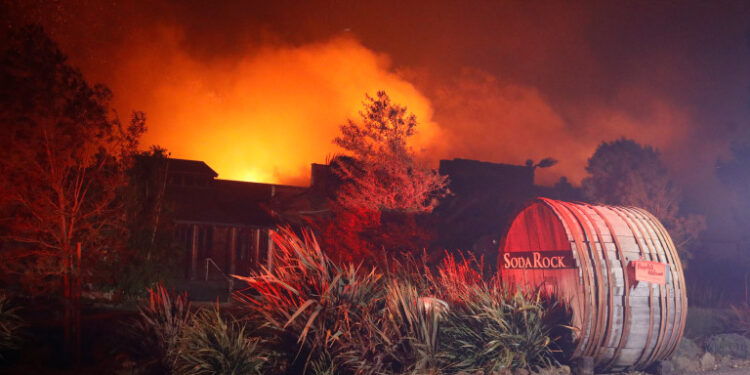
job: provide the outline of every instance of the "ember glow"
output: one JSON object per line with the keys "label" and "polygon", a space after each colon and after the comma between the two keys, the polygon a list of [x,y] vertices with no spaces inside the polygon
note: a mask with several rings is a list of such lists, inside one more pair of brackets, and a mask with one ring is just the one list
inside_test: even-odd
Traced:
{"label": "ember glow", "polygon": [[351,37],[342,36],[323,42],[298,46],[270,46],[252,50],[238,59],[197,60],[180,48],[181,38],[178,32],[164,31],[158,39],[148,41],[141,54],[122,65],[116,77],[127,77],[113,84],[117,91],[125,94],[117,101],[122,107],[143,108],[151,125],[143,144],[159,144],[167,148],[174,157],[204,160],[225,179],[303,184],[309,176],[309,167],[311,162],[324,162],[327,156],[339,152],[331,142],[347,118],[357,119],[366,93],[374,94],[377,90],[386,90],[396,102],[405,104],[420,119],[420,131],[413,147],[419,149],[430,143],[438,129],[432,120],[431,104],[415,87],[392,70],[387,57],[367,49]]}
{"label": "ember glow", "polygon": [[136,109],[147,112],[149,131],[144,142],[162,145],[176,157],[206,160],[224,178],[305,184],[310,162],[322,162],[336,150],[330,142],[345,118],[356,118],[364,95],[382,89],[417,113],[423,137],[416,145],[433,163],[442,158],[472,158],[492,162],[522,164],[528,159],[557,158],[560,164],[537,172],[539,183],[550,184],[565,175],[575,184],[585,175],[585,161],[600,142],[625,136],[659,148],[676,180],[685,184],[686,193],[704,200],[702,190],[717,189],[712,167],[718,157],[726,157],[729,142],[744,135],[741,124],[747,116],[748,49],[745,41],[748,7],[697,4],[645,4],[593,3],[588,5],[484,3],[467,6],[460,2],[436,1],[427,6],[414,2],[337,3],[333,2],[220,2],[204,5],[166,0],[93,6],[87,0],[54,5],[32,0],[18,5],[32,10],[32,21],[43,23],[88,78],[112,87],[120,114]]}

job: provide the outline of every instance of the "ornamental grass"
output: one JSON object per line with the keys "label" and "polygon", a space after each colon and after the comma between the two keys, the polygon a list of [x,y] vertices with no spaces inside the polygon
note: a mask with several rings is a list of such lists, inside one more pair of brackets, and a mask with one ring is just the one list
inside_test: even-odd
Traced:
{"label": "ornamental grass", "polygon": [[264,268],[242,278],[249,286],[234,295],[244,308],[244,317],[272,339],[273,349],[284,354],[286,364],[278,369],[287,373],[323,374],[451,374],[463,371],[492,371],[506,369],[547,367],[554,364],[555,340],[552,333],[561,323],[558,313],[561,306],[539,291],[521,291],[504,287],[498,280],[485,281],[481,275],[481,262],[448,256],[436,270],[398,264],[384,272],[352,264],[336,264],[327,257],[312,234],[306,231],[299,235],[287,227],[272,234],[275,246],[272,270]]}

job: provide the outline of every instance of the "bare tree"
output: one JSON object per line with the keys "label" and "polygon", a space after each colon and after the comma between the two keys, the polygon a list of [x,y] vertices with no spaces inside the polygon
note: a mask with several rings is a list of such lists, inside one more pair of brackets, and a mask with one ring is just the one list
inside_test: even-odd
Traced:
{"label": "bare tree", "polygon": [[0,211],[5,229],[2,264],[7,273],[16,276],[29,291],[41,293],[63,290],[67,297],[74,287],[71,278],[104,276],[93,272],[81,273],[81,261],[91,270],[96,263],[116,259],[118,238],[122,237],[123,213],[117,199],[118,190],[126,183],[125,170],[140,135],[145,129],[145,117],[137,112],[129,124],[123,126],[109,108],[110,92],[104,86],[90,86],[78,70],[68,65],[66,58],[39,27],[27,27],[3,36],[3,49],[0,53],[0,183]]}

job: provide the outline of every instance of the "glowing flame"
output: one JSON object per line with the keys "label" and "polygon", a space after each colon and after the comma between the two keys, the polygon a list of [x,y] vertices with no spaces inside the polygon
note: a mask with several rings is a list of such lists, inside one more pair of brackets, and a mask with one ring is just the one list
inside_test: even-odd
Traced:
{"label": "glowing flame", "polygon": [[193,58],[179,47],[180,35],[172,30],[165,30],[160,36],[122,67],[119,77],[135,77],[142,82],[120,81],[116,92],[124,94],[119,104],[134,108],[141,108],[147,113],[149,128],[143,144],[158,144],[167,148],[174,157],[204,160],[225,179],[304,184],[309,177],[309,165],[313,162],[324,162],[327,155],[339,152],[331,142],[347,118],[358,119],[365,93],[373,94],[378,90],[386,90],[395,102],[406,105],[419,119],[421,126],[414,145],[420,148],[433,138],[438,128],[431,122],[432,110],[428,101],[409,83],[391,70],[389,61],[348,37],[337,38],[323,43],[292,47],[268,47],[252,51],[240,58],[207,61]]}

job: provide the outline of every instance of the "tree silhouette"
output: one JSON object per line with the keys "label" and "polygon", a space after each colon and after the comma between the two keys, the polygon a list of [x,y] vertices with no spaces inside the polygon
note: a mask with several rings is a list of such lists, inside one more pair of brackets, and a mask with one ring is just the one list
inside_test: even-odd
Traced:
{"label": "tree silhouette", "polygon": [[689,257],[688,245],[696,239],[705,226],[705,218],[699,215],[684,215],[679,212],[681,193],[670,178],[657,150],[648,145],[640,145],[633,140],[622,138],[617,140],[600,144],[586,166],[589,176],[582,181],[582,185],[586,199],[606,204],[636,206],[647,210],[659,219],[668,230],[683,258]]}
{"label": "tree silhouette", "polygon": [[123,236],[123,212],[117,198],[118,192],[126,182],[125,170],[145,127],[145,119],[142,113],[135,113],[130,123],[124,126],[109,107],[111,92],[102,85],[89,85],[79,71],[68,64],[66,57],[39,27],[30,26],[3,33],[0,55],[0,189],[0,208],[4,236],[2,266],[8,275],[14,275],[31,293],[44,293],[62,290],[68,295],[73,287],[70,278],[94,280],[105,275],[95,272],[94,265],[114,260]]}

